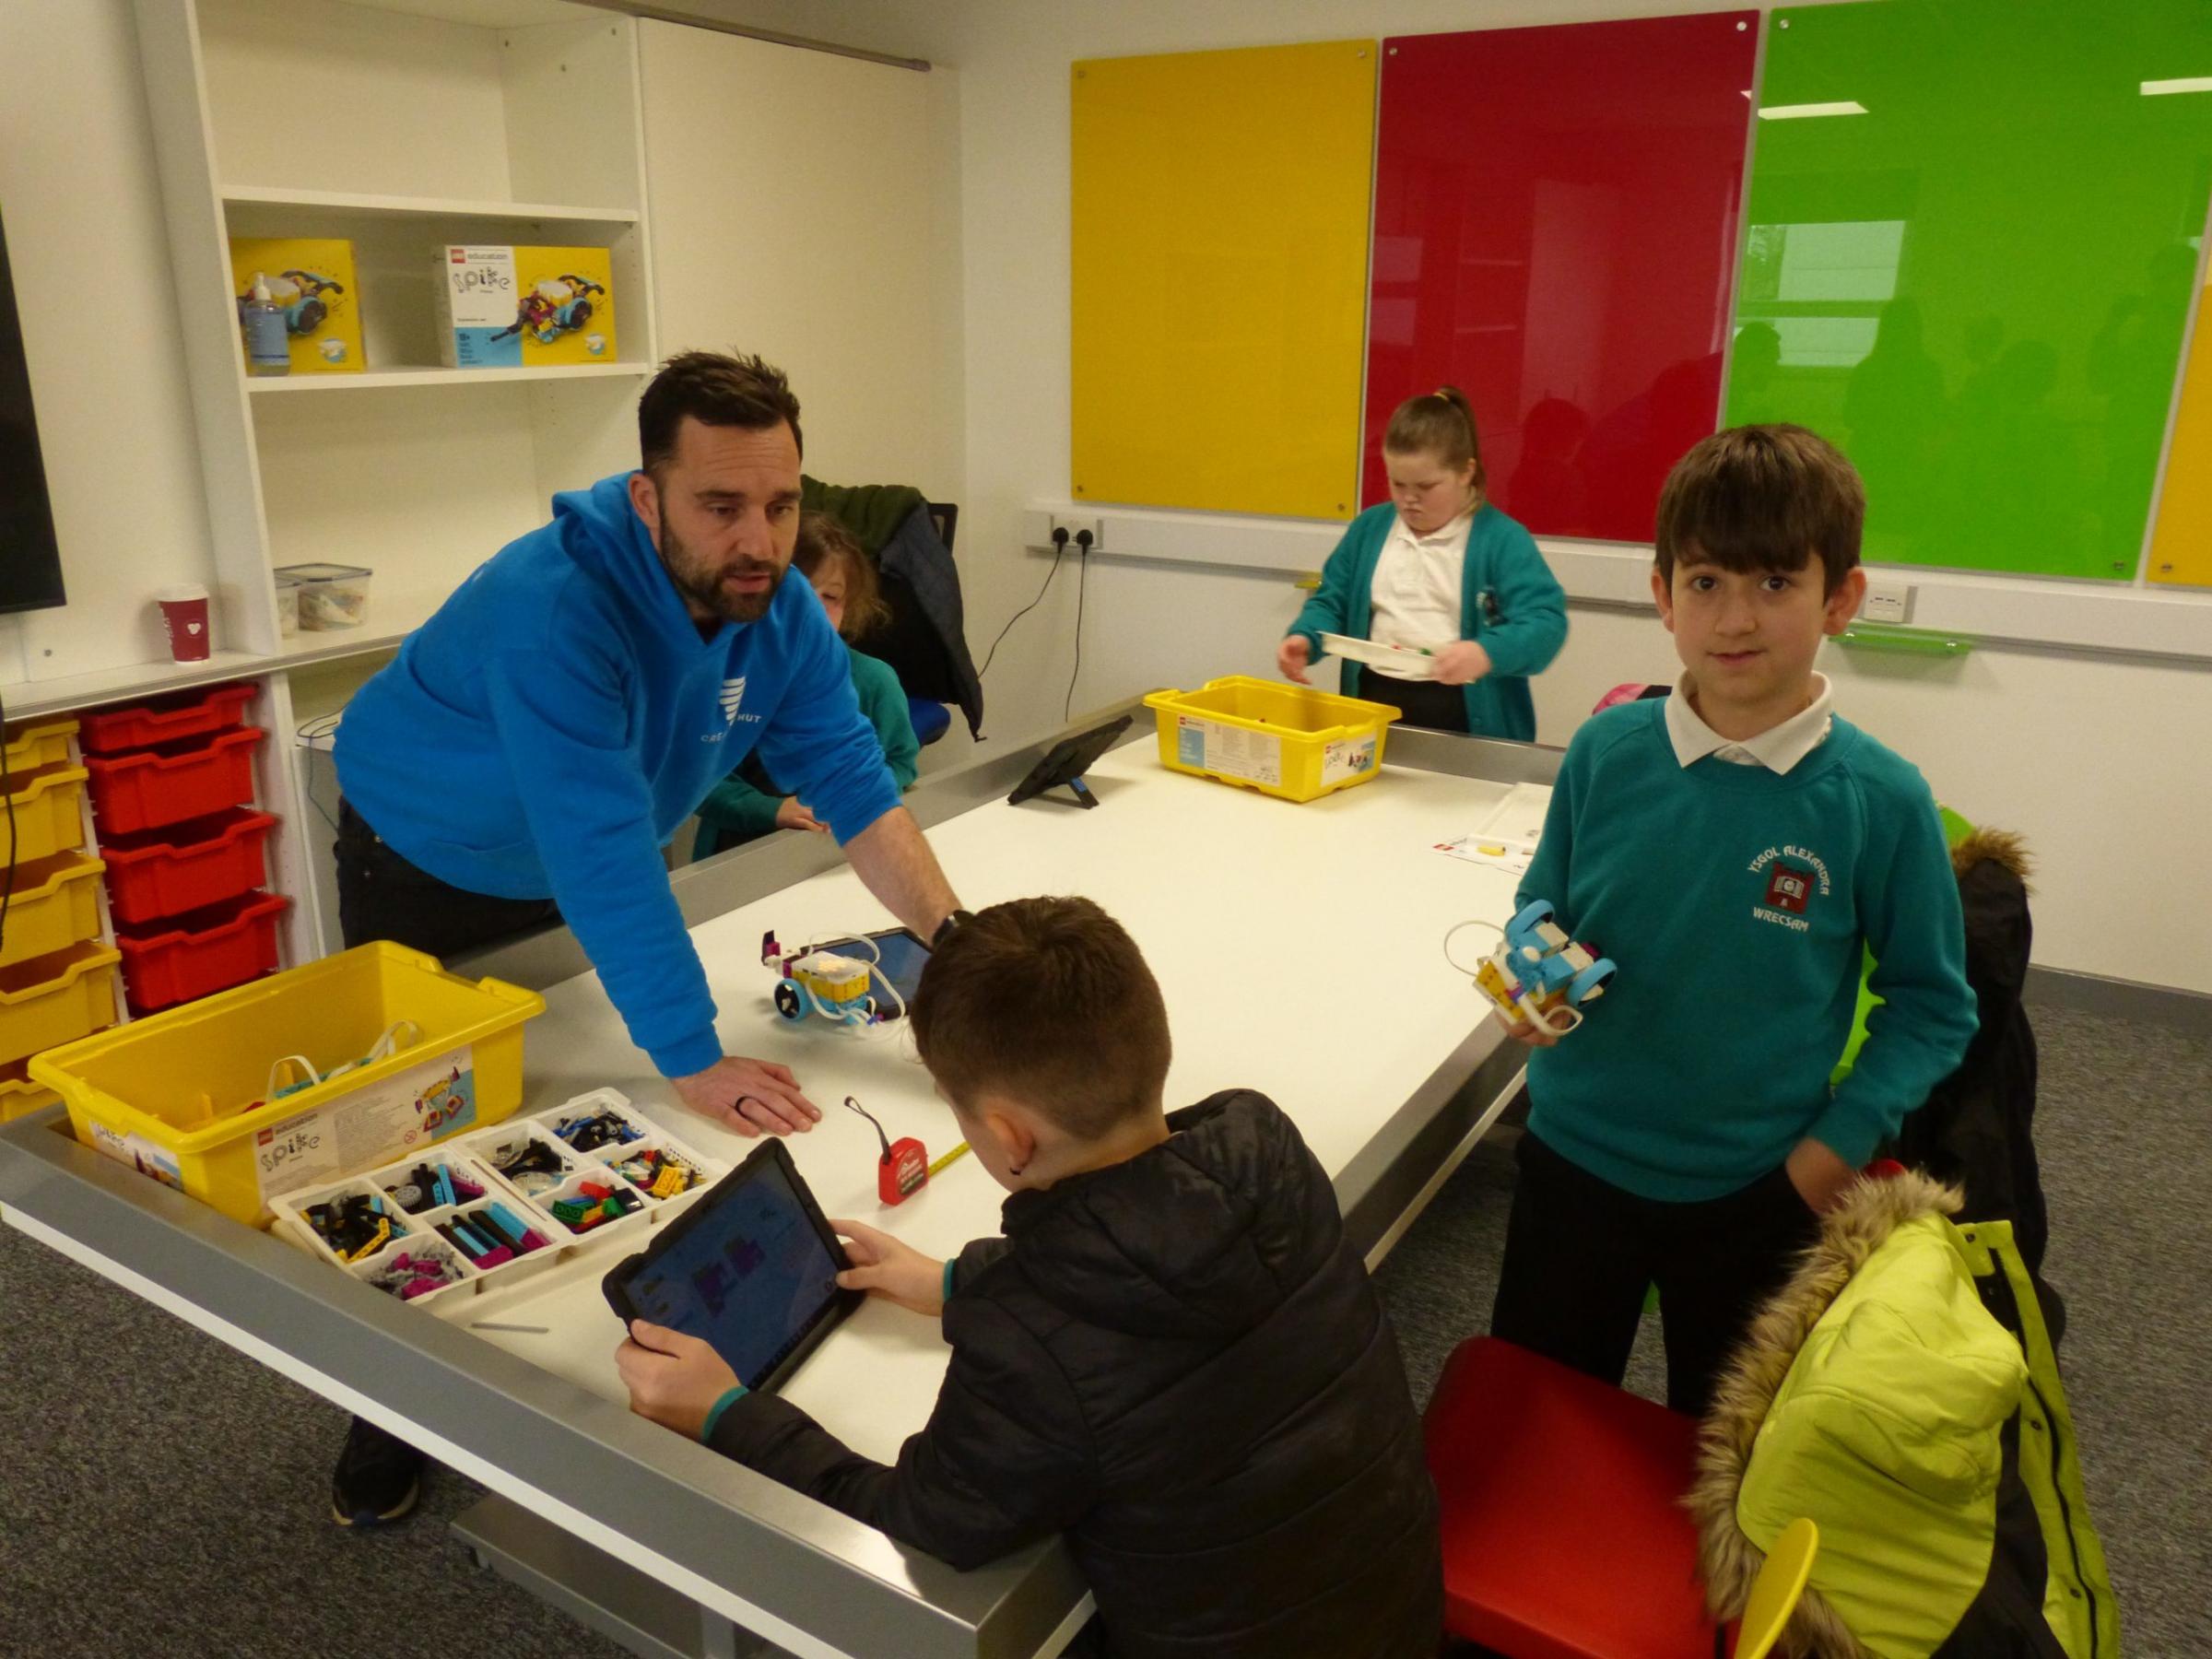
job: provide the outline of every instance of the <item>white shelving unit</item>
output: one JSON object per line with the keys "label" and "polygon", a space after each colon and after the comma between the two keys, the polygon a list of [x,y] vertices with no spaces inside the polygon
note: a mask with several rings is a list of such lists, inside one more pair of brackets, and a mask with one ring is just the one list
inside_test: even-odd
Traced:
{"label": "white shelving unit", "polygon": [[[549,496],[635,463],[634,404],[657,357],[648,240],[637,24],[593,6],[551,0],[135,0],[214,550],[218,655],[206,665],[153,665],[41,684],[9,712],[85,706],[237,677],[263,683],[259,798],[286,822],[271,843],[271,883],[288,895],[287,959],[304,961],[325,948],[320,853],[293,757],[296,677],[313,712],[341,700],[486,557],[546,519]],[[442,368],[436,330],[435,251],[447,242],[512,242],[607,249],[614,304],[616,359],[574,366],[475,371]],[[231,236],[342,238],[353,242],[364,371],[253,380],[244,373],[227,243]],[[271,571],[310,560],[359,564],[373,570],[369,626],[359,631],[279,635]]]}

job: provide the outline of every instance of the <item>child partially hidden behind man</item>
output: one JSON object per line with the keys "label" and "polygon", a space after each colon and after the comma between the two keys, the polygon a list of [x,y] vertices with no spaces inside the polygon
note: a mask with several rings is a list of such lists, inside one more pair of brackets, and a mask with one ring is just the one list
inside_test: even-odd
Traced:
{"label": "child partially hidden behind man", "polygon": [[1231,1089],[1178,1112],[1162,1112],[1171,1047],[1162,994],[1130,935],[1088,900],[1046,897],[995,905],[951,933],[927,964],[911,1012],[919,1053],[981,1162],[1009,1193],[1002,1236],[975,1241],[944,1264],[857,1222],[836,1221],[856,1265],[840,1279],[943,1322],[951,1360],[931,1418],[889,1468],[854,1453],[790,1403],[748,1392],[704,1342],[640,1321],[617,1357],[635,1410],[963,1569],[1061,1531],[1097,1597],[1088,1651],[1130,1659],[1188,1655],[1395,1659],[1435,1653],[1442,1617],[1436,1507],[1396,1341],[1358,1255],[1347,1246],[1331,1183],[1287,1117],[1260,1094]]}

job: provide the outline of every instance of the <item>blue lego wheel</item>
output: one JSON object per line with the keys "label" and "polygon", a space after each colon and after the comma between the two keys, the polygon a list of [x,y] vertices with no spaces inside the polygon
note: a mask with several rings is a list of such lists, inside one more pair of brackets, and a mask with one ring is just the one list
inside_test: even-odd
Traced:
{"label": "blue lego wheel", "polygon": [[1575,975],[1568,989],[1568,999],[1571,1005],[1578,1006],[1608,985],[1617,972],[1617,965],[1609,959],[1601,958]]}
{"label": "blue lego wheel", "polygon": [[784,1020],[794,1023],[804,1018],[807,1011],[806,995],[793,981],[780,981],[774,991],[774,1004],[777,1012]]}

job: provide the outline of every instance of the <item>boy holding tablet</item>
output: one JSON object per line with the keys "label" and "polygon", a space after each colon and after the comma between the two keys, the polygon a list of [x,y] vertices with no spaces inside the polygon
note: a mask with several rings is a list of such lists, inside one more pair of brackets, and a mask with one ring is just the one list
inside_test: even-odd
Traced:
{"label": "boy holding tablet", "polygon": [[[1670,697],[1610,707],[1583,724],[1568,749],[1518,901],[1548,900],[1570,935],[1599,941],[1621,969],[1601,1005],[1564,1042],[1525,1024],[1530,1105],[1491,1333],[1613,1383],[1621,1381],[1650,1284],[1659,1288],[1671,1407],[1700,1417],[1746,1326],[1876,1148],[1959,1063],[1976,1027],[1958,889],[1930,787],[1911,764],[1836,713],[1816,653],[1854,616],[1866,583],[1859,560],[1865,496],[1850,461],[1809,429],[1776,424],[1729,429],[1700,442],[1672,469],[1659,503],[1652,593],[1686,671]],[[1871,950],[1877,1008],[1853,1073],[1832,1092],[1828,1079],[1851,1031],[1863,958]]]}
{"label": "boy holding tablet", "polygon": [[854,1266],[839,1280],[943,1320],[952,1359],[931,1419],[888,1468],[853,1453],[791,1404],[749,1392],[706,1343],[640,1319],[617,1357],[635,1409],[962,1569],[1063,1531],[1097,1598],[1096,1649],[1116,1655],[1398,1655],[1433,1653],[1442,1620],[1435,1503],[1395,1338],[1359,1258],[1345,1243],[1332,1185],[1288,1119],[1261,1095],[1234,1089],[1172,1114],[1162,1112],[1171,1047],[1162,995],[1134,941],[1090,900],[1053,897],[998,904],[952,932],[927,963],[912,1013],[918,1051],[980,1160],[1008,1191],[1003,1236],[971,1242],[949,1264],[928,1258],[877,1230],[840,1220]]}

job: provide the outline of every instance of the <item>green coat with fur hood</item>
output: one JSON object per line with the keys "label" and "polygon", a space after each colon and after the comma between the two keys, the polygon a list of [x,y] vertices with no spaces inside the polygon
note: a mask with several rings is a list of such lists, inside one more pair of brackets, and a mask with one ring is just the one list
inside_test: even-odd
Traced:
{"label": "green coat with fur hood", "polygon": [[1810,1516],[1821,1533],[1810,1584],[1788,1631],[1794,1650],[1822,1659],[1971,1659],[2017,1654],[2049,1659],[2118,1659],[2117,1609],[2083,1492],[2069,1415],[2030,1279],[2004,1222],[1953,1225],[1960,1194],[1918,1173],[1860,1182],[1834,1212],[1789,1287],[1764,1310],[1722,1383],[1701,1434],[1700,1479],[1689,1501],[1700,1527],[1703,1571],[1716,1615],[1738,1616],[1765,1553],[1794,1517]]}

